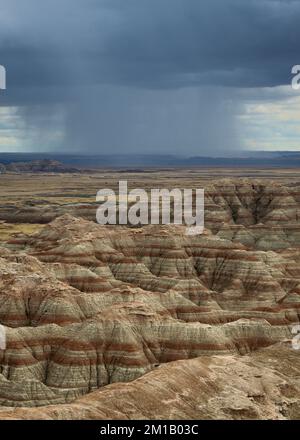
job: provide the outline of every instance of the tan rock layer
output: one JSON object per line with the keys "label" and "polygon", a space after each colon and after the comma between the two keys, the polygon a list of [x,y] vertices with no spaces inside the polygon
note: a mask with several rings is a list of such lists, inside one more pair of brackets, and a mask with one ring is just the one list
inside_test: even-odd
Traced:
{"label": "tan rock layer", "polygon": [[187,361],[179,361],[164,365],[138,379],[126,384],[114,384],[79,398],[73,404],[54,405],[33,409],[17,409],[1,408],[0,419],[82,419],[170,419],[269,419],[274,420],[299,419],[300,415],[299,395],[300,389],[299,374],[300,358],[297,352],[291,350],[290,346],[278,345],[268,349],[260,350],[250,356],[240,357],[230,355],[202,357]]}

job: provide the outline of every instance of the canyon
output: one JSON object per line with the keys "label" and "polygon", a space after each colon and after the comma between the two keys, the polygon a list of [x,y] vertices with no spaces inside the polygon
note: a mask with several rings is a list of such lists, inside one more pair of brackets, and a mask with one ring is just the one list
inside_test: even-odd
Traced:
{"label": "canyon", "polygon": [[[103,419],[108,418],[283,419],[299,419],[300,351],[293,349],[294,327],[300,323],[300,179],[287,173],[270,177],[209,177],[193,171],[159,173],[159,183],[155,173],[127,176],[135,185],[147,189],[167,181],[170,188],[181,177],[182,187],[205,188],[205,229],[203,235],[187,236],[184,225],[102,226],[96,223],[96,188],[116,185],[118,173],[67,175],[25,176],[12,180],[9,173],[0,177],[9,185],[1,188],[0,226],[5,230],[0,245],[0,323],[6,330],[6,350],[0,350],[0,419]],[[66,184],[64,194],[57,194],[63,180]]]}

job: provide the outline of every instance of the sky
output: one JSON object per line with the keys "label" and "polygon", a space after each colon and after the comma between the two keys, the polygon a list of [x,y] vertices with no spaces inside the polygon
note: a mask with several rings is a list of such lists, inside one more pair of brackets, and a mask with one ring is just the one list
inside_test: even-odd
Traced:
{"label": "sky", "polygon": [[0,92],[0,151],[39,151],[99,154],[117,154],[122,153],[196,155],[224,156],[246,150],[300,150],[300,90],[291,89],[292,66],[300,63],[300,1],[294,0],[32,0],[0,0],[0,62],[7,70],[7,89]]}

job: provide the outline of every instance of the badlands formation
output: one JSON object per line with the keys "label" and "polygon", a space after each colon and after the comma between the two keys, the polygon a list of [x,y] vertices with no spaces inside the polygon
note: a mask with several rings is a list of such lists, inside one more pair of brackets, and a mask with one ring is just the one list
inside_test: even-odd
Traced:
{"label": "badlands formation", "polygon": [[0,323],[6,328],[7,350],[0,350],[0,419],[65,419],[145,418],[158,419],[176,418],[215,419],[300,419],[300,352],[292,347],[293,329],[300,321],[300,183],[293,181],[276,183],[264,180],[227,179],[206,183],[205,234],[194,237],[185,235],[185,227],[172,225],[131,228],[123,226],[100,226],[94,222],[96,206],[93,202],[52,203],[49,199],[21,206],[3,202],[0,211],[0,219],[9,223],[28,223],[45,224],[32,234],[15,234],[0,244]]}

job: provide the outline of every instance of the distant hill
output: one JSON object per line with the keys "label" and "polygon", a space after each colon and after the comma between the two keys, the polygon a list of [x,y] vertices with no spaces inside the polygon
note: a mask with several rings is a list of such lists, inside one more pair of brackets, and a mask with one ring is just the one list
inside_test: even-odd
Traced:
{"label": "distant hill", "polygon": [[159,155],[155,154],[143,155],[126,154],[114,155],[91,155],[48,153],[0,153],[0,163],[4,165],[9,171],[32,172],[76,172],[83,168],[118,168],[120,169],[130,167],[137,168],[144,167],[243,167],[300,168],[300,152],[292,151],[276,151],[272,152],[264,151],[243,151],[236,157],[214,157],[200,156],[188,157],[172,155]]}
{"label": "distant hill", "polygon": [[30,172],[53,172],[66,173],[79,172],[79,170],[65,165],[60,162],[56,160],[47,159],[37,160],[26,162],[13,162],[6,164],[0,164],[0,173],[9,172],[25,172],[23,173]]}

